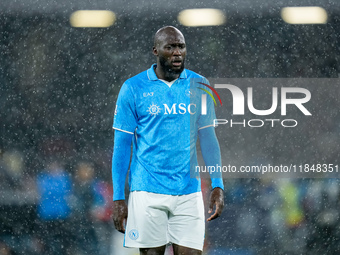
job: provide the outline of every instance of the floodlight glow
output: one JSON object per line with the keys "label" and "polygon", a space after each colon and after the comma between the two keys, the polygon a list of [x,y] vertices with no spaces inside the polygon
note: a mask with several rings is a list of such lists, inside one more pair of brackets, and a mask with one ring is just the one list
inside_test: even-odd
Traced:
{"label": "floodlight glow", "polygon": [[216,9],[205,9],[201,8],[203,9],[187,9],[180,12],[178,16],[178,20],[182,25],[187,26],[193,27],[204,26],[216,26],[224,24],[226,21],[226,17],[222,10]]}
{"label": "floodlight glow", "polygon": [[292,24],[326,24],[327,22],[327,18],[328,18],[326,10],[320,7],[286,7],[281,10],[281,16],[283,20],[287,23]]}
{"label": "floodlight glow", "polygon": [[109,27],[113,25],[116,19],[116,16],[114,12],[106,10],[80,10],[71,14],[70,19],[70,24],[74,27]]}

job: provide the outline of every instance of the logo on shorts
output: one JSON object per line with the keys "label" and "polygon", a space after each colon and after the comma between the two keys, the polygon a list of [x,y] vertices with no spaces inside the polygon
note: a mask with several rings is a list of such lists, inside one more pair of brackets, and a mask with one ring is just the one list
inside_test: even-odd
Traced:
{"label": "logo on shorts", "polygon": [[139,235],[139,233],[136,229],[132,229],[129,233],[128,235],[130,239],[134,240],[138,239]]}

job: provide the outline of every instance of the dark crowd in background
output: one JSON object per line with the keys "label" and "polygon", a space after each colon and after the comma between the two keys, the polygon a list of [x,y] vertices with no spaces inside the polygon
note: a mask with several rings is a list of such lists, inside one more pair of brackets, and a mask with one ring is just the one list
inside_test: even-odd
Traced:
{"label": "dark crowd in background", "polygon": [[[177,26],[185,35],[187,46],[187,56],[186,67],[207,77],[220,78],[339,78],[340,34],[340,22],[337,15],[331,15],[327,24],[294,26],[286,24],[277,15],[249,13],[248,17],[233,15],[224,26],[192,28],[180,26],[172,14],[160,15],[120,17],[113,27],[100,29],[71,28],[67,17],[60,15],[42,15],[28,16],[23,13],[19,15],[0,14],[0,104],[0,255],[17,254],[113,254],[111,246],[114,229],[110,219],[112,195],[111,176],[111,161],[113,142],[112,122],[116,98],[124,80],[150,67],[155,60],[151,52],[154,34],[159,27],[171,24]],[[207,224],[206,243],[206,254],[212,255],[227,254],[235,255],[298,254],[337,254],[340,250],[339,180],[322,178],[308,179],[258,179],[244,178],[240,179],[225,179],[225,211],[220,219]],[[321,140],[320,146],[332,142],[332,159],[338,160],[339,144],[340,116],[336,113],[335,118],[317,130]],[[238,147],[230,129],[227,136],[217,130],[223,155],[230,155],[225,151],[238,151],[240,156],[245,158],[249,156]],[[274,151],[264,147],[262,153],[269,155]],[[209,183],[204,181],[205,191],[209,191]],[[257,135],[265,137],[265,131],[258,131]],[[246,137],[255,143],[258,137]],[[332,106],[339,110],[339,103]],[[282,134],[282,129],[278,128],[276,132]],[[229,161],[225,156],[223,162]]]}

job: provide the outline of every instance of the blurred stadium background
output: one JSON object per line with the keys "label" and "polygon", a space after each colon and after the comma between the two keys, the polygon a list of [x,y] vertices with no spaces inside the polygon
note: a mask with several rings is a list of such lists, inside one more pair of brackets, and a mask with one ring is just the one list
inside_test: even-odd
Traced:
{"label": "blurred stadium background", "polygon": [[[176,25],[185,35],[188,51],[186,67],[211,78],[338,78],[340,49],[340,2],[331,0],[271,1],[266,0],[166,1],[138,1],[104,0],[98,1],[58,0],[2,0],[0,4],[0,93],[1,104],[0,119],[0,254],[137,254],[133,251],[119,249],[121,237],[115,232],[110,220],[111,192],[111,158],[113,143],[112,121],[116,98],[124,80],[148,68],[155,61],[151,51],[154,33],[164,25]],[[340,254],[339,179],[225,179],[226,208],[222,218],[207,225],[206,255],[243,254]],[[335,112],[325,125],[310,128],[317,136],[315,145],[328,161],[339,163],[340,128],[339,101],[335,100],[328,106]],[[228,161],[227,155],[237,154],[247,159],[247,149],[238,144],[232,132],[218,132],[224,162]],[[44,213],[41,197],[53,208],[53,202],[59,205],[54,218],[48,218]],[[182,10],[211,8],[218,12],[189,14]],[[243,139],[255,144],[259,136],[266,136],[265,129]],[[295,14],[284,7],[318,6]],[[265,147],[262,152],[274,158],[280,151]],[[110,12],[93,13],[75,13],[80,10],[105,10]],[[318,104],[328,103],[327,92]],[[101,24],[92,24],[91,14],[95,21],[102,20]],[[270,135],[282,134],[281,128]],[[312,160],[304,153],[303,161]],[[86,24],[82,23],[81,14],[85,17]],[[201,24],[192,24],[197,18]],[[294,22],[294,15],[301,19]],[[291,155],[280,155],[281,159]]]}

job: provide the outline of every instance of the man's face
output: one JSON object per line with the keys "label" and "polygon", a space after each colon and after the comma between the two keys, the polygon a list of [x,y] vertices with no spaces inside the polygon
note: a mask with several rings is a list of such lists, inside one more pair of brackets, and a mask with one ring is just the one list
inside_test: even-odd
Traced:
{"label": "man's face", "polygon": [[154,49],[154,53],[159,58],[159,62],[162,68],[165,72],[169,72],[175,74],[179,74],[183,71],[186,53],[186,48],[185,41],[183,35],[175,31],[170,31],[169,33],[165,34],[160,38],[159,43]]}

